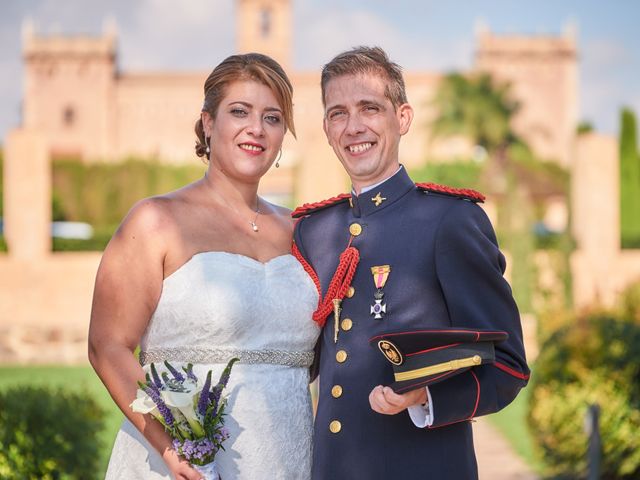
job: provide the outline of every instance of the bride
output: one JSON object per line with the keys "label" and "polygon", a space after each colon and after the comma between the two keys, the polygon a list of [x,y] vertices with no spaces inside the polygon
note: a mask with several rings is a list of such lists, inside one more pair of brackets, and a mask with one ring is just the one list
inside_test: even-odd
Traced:
{"label": "bride", "polygon": [[[205,177],[176,191],[140,201],[126,217],[106,249],[97,273],[89,336],[89,360],[126,418],[117,436],[107,472],[107,479],[199,479],[201,475],[176,453],[161,425],[148,415],[133,413],[129,405],[135,399],[138,380],[143,380],[148,363],[169,360],[176,364],[192,362],[200,379],[211,369],[216,379],[230,358],[239,357],[227,388],[229,395],[226,423],[231,435],[216,457],[222,479],[310,479],[312,416],[308,382],[318,328],[310,318],[319,298],[314,284],[290,252],[293,225],[287,210],[269,203],[257,195],[258,185],[280,151],[286,129],[295,134],[292,116],[292,86],[280,65],[266,55],[252,54],[230,56],[215,68],[205,82],[203,111],[196,125],[196,153],[209,159]],[[140,364],[133,354],[139,344]],[[149,134],[154,136],[153,125],[149,125]]]}

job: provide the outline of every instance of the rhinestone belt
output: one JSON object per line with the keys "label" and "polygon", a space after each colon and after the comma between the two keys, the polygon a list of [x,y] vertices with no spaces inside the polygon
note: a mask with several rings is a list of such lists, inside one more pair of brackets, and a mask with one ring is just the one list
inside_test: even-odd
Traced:
{"label": "rhinestone belt", "polygon": [[266,349],[258,350],[224,349],[216,348],[156,348],[140,352],[139,361],[141,365],[166,361],[200,363],[225,363],[234,357],[240,358],[240,363],[251,364],[270,364],[294,367],[308,367],[312,365],[314,357],[314,351],[290,351]]}

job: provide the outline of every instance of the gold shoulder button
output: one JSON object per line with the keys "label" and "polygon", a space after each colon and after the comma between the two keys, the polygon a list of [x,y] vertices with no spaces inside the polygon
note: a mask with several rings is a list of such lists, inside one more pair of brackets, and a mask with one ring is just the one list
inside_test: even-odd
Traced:
{"label": "gold shoulder button", "polygon": [[362,232],[362,227],[360,224],[356,223],[352,223],[349,228],[349,231],[351,235],[355,236],[359,236]]}

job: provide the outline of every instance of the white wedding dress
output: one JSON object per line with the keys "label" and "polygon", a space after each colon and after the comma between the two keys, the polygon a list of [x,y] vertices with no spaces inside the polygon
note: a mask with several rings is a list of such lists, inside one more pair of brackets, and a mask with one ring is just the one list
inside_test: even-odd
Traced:
{"label": "white wedding dress", "polygon": [[[225,450],[216,455],[222,480],[245,479],[258,480],[262,479],[305,480],[310,478],[312,444],[312,409],[308,385],[308,370],[320,328],[310,319],[319,299],[314,283],[292,255],[281,255],[264,264],[243,255],[221,252],[204,252],[195,255],[185,264],[164,280],[160,300],[141,342],[141,362],[147,364],[168,359],[176,367],[192,361],[197,376],[203,379],[209,369],[213,370],[213,380],[217,381],[227,361],[236,355],[241,359],[233,368],[226,391],[229,398],[225,425],[230,429],[230,438],[224,442]],[[151,480],[172,478],[161,457],[126,419],[116,438],[106,476],[108,480]]]}

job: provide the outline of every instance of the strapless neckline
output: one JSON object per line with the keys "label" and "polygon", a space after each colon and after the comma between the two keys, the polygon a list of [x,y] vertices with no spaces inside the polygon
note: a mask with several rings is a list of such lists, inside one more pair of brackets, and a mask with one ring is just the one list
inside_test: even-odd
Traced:
{"label": "strapless neckline", "polygon": [[281,263],[285,260],[292,259],[296,262],[298,262],[296,258],[291,254],[288,253],[275,256],[264,262],[243,254],[231,252],[210,250],[196,253],[193,255],[184,263],[162,280],[165,282],[172,278],[181,271],[187,269],[189,266],[200,258],[210,256],[218,256],[225,257],[229,259],[233,258],[245,265],[261,269],[265,269]]}

